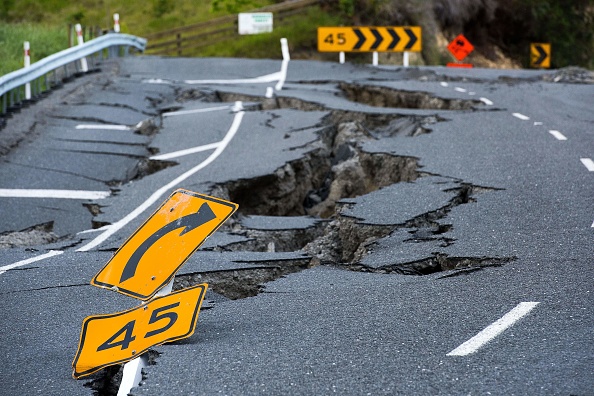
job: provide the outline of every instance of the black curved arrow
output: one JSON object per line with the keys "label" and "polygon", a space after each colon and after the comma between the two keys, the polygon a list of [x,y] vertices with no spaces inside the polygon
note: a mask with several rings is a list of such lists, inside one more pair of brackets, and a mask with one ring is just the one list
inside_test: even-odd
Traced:
{"label": "black curved arrow", "polygon": [[405,31],[409,37],[409,41],[407,45],[404,47],[405,51],[407,49],[411,49],[416,42],[417,40],[417,38],[415,34],[411,29],[407,28],[404,28]]}
{"label": "black curved arrow", "polygon": [[124,268],[120,279],[120,283],[125,281],[133,277],[142,257],[151,246],[168,233],[183,227],[184,229],[180,232],[179,237],[191,231],[212,220],[217,218],[210,207],[207,203],[203,203],[196,213],[184,216],[172,222],[167,224],[158,230],[143,242],[132,255],[126,264]]}
{"label": "black curved arrow", "polygon": [[366,39],[365,35],[358,29],[353,29],[358,38],[358,40],[353,49],[356,50],[360,49],[364,43],[365,43]]}
{"label": "black curved arrow", "polygon": [[400,38],[399,36],[394,29],[387,29],[388,33],[391,35],[392,39],[392,41],[389,45],[387,49],[389,50],[393,50],[398,44],[400,40]]}
{"label": "black curved arrow", "polygon": [[536,50],[539,52],[539,57],[534,63],[534,65],[539,65],[546,59],[548,55],[544,49],[539,45],[535,45]]}
{"label": "black curved arrow", "polygon": [[370,48],[370,49],[374,50],[377,49],[382,42],[383,41],[383,37],[382,36],[377,29],[370,29],[375,38],[375,41]]}

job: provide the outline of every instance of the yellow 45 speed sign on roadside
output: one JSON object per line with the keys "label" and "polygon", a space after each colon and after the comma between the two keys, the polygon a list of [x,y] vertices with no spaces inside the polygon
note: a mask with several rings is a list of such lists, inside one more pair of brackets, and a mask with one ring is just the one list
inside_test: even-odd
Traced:
{"label": "yellow 45 speed sign on roadside", "polygon": [[123,363],[133,359],[145,352],[151,347],[191,336],[195,329],[201,305],[207,288],[207,284],[200,284],[195,286],[154,299],[147,303],[126,311],[112,314],[90,316],[84,319],[81,332],[79,346],[73,362],[73,377],[77,379],[83,376],[89,375],[103,368],[114,364]]}

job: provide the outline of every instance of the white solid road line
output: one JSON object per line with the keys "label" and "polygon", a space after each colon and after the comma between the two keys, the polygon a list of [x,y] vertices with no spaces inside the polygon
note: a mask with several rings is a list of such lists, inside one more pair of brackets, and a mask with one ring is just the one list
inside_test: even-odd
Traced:
{"label": "white solid road line", "polygon": [[206,84],[240,84],[263,83],[276,82],[282,77],[280,72],[277,72],[258,77],[253,78],[241,79],[235,79],[201,80],[185,80],[184,83],[189,84],[195,85]]}
{"label": "white solid road line", "polygon": [[220,142],[214,143],[182,150],[164,154],[162,154],[150,157],[151,160],[165,160],[175,158],[208,150],[215,149],[219,146]]}
{"label": "white solid road line", "polygon": [[171,112],[167,112],[162,114],[163,117],[168,117],[175,116],[192,114],[223,110],[229,109],[232,107],[228,105],[226,106],[221,106],[206,108],[188,110],[184,110]]}
{"label": "white solid road line", "polygon": [[8,270],[23,266],[28,264],[46,259],[64,253],[63,251],[51,250],[48,253],[38,256],[27,259],[8,265],[0,267],[0,275],[4,274]]}
{"label": "white solid road line", "polygon": [[580,160],[583,164],[590,172],[594,172],[594,162],[592,159],[588,158],[581,158]]}
{"label": "white solid road line", "polygon": [[81,129],[105,130],[120,130],[122,131],[131,130],[130,126],[124,125],[120,125],[98,124],[80,124],[75,127],[75,128],[80,130]]}
{"label": "white solid road line", "polygon": [[79,199],[86,200],[103,199],[110,196],[111,192],[107,191],[95,191],[73,190],[36,189],[0,189],[0,197],[21,198],[47,198],[70,199]]}
{"label": "white solid road line", "polygon": [[493,105],[493,102],[490,100],[484,97],[481,97],[480,100],[481,101],[487,105]]}
{"label": "white solid road line", "polygon": [[473,353],[489,342],[526,315],[540,303],[538,302],[522,302],[501,318],[455,349],[447,354],[447,356],[465,356]]}
{"label": "white solid road line", "polygon": [[531,119],[529,117],[524,115],[520,113],[512,113],[513,116],[518,118],[522,120],[527,120]]}
{"label": "white solid road line", "polygon": [[170,192],[170,190],[196,173],[210,164],[223,152],[238,130],[245,112],[241,111],[236,113],[231,126],[224,138],[218,145],[215,151],[205,160],[198,165],[184,173],[156,191],[145,201],[139,206],[123,218],[115,223],[88,243],[75,251],[80,252],[88,251],[99,245],[141,214],[158,200],[166,193]]}
{"label": "white solid road line", "polygon": [[560,132],[556,130],[549,130],[549,133],[557,139],[561,141],[564,141],[568,139]]}
{"label": "white solid road line", "polygon": [[275,87],[275,90],[279,91],[283,89],[282,88],[285,82],[288,68],[288,64],[290,60],[289,48],[288,47],[288,42],[286,38],[281,38],[280,43],[281,41],[281,48],[283,60],[281,66],[280,77]]}

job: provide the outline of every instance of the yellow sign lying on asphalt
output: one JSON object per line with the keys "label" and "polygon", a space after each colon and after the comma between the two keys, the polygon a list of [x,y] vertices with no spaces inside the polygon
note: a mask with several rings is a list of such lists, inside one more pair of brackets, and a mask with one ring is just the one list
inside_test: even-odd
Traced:
{"label": "yellow sign lying on asphalt", "polygon": [[538,68],[550,68],[551,56],[551,47],[550,43],[532,43],[530,47],[530,63],[531,67]]}
{"label": "yellow sign lying on asphalt", "polygon": [[407,51],[414,52],[418,52],[422,50],[422,46],[421,27],[416,26],[400,27],[318,27],[318,52],[402,52]]}
{"label": "yellow sign lying on asphalt", "polygon": [[115,364],[123,363],[139,356],[153,346],[189,337],[194,333],[200,309],[208,284],[202,284],[157,298],[147,303],[126,311],[112,314],[91,316],[84,319],[82,327],[78,349],[73,362],[73,377],[77,379],[83,376],[89,375],[105,367]]}
{"label": "yellow sign lying on asphalt", "polygon": [[91,281],[92,285],[112,289],[126,295],[144,300],[150,299],[173,278],[176,272],[210,235],[236,211],[239,206],[235,203],[185,190],[179,189],[174,192],[116,252],[107,264]]}

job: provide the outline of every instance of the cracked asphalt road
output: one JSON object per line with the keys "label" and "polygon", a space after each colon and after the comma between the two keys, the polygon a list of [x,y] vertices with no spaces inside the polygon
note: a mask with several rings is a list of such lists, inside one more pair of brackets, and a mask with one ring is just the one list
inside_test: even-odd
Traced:
{"label": "cracked asphalt road", "polygon": [[[277,72],[281,62],[271,60],[134,58],[103,64],[103,72],[83,76],[12,116],[1,133],[0,191],[18,196],[0,196],[0,302],[3,365],[0,371],[1,394],[115,394],[104,382],[115,381],[108,369],[77,381],[70,377],[83,317],[126,310],[138,304],[130,298],[88,285],[113,253],[176,187],[232,199],[241,209],[178,271],[176,289],[207,280],[211,285],[193,337],[152,349],[158,353],[133,395],[194,394],[349,394],[412,394],[589,395],[594,388],[593,291],[594,176],[582,159],[594,159],[594,85],[555,80],[556,71],[449,70],[445,68],[392,68],[291,61],[284,86],[273,99],[264,96],[271,83],[246,80]],[[447,355],[523,302],[539,302],[531,312],[468,356]],[[235,136],[222,147],[239,110],[236,101],[242,101],[243,117]],[[33,197],[33,188],[39,195],[51,189],[71,192],[71,198]],[[80,199],[80,192],[96,192],[100,198]]]}

